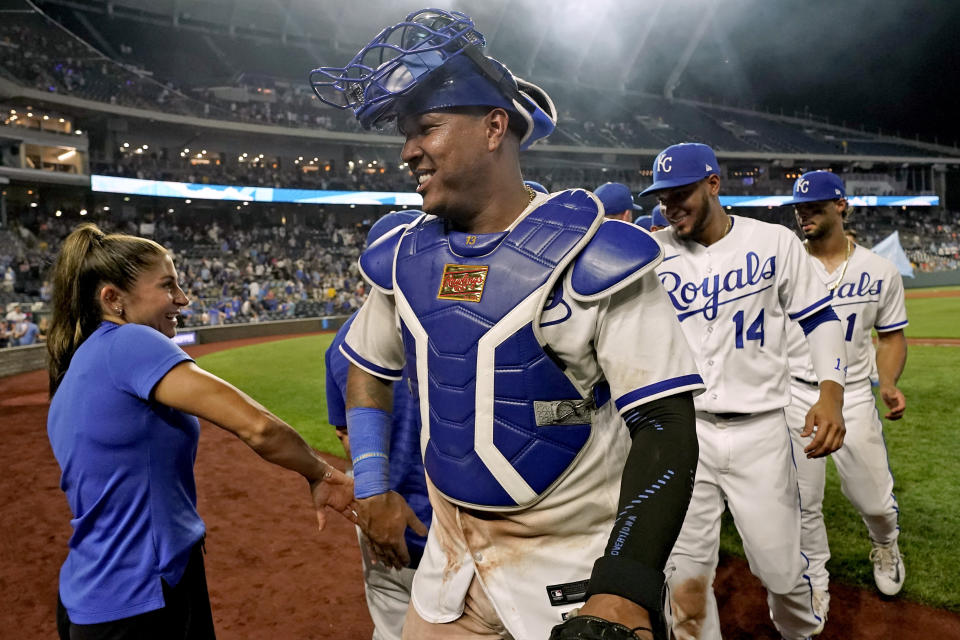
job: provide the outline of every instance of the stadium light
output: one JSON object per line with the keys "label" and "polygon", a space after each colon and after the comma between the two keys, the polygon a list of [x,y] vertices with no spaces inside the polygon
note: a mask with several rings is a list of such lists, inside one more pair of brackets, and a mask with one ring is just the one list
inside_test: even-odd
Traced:
{"label": "stadium light", "polygon": [[82,131],[78,129],[78,130],[75,131],[76,136],[77,135],[82,135]]}
{"label": "stadium light", "polygon": [[109,212],[110,211],[110,207],[108,206],[103,206],[102,210],[105,212]]}
{"label": "stadium light", "polygon": [[62,215],[62,211],[58,209],[55,213],[55,217],[61,217]]}
{"label": "stadium light", "polygon": [[44,119],[45,121],[50,119],[49,116],[50,115],[44,115],[43,117],[43,121]]}
{"label": "stadium light", "polygon": [[82,216],[86,216],[87,214],[87,210],[85,209],[81,209],[78,213]]}
{"label": "stadium light", "polygon": [[31,202],[30,205],[31,208],[35,208],[38,207],[38,203],[36,202]]}
{"label": "stadium light", "polygon": [[185,202],[185,204],[191,204],[192,202],[192,200],[190,199],[186,199]]}

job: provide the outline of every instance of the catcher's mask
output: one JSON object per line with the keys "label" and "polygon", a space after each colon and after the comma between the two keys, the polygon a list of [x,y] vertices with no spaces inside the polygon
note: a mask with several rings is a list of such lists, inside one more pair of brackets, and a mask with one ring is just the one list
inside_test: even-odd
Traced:
{"label": "catcher's mask", "polygon": [[424,9],[408,15],[404,21],[383,30],[344,67],[320,67],[310,72],[310,82],[320,101],[340,109],[351,109],[364,129],[379,128],[398,117],[449,108],[475,106],[501,107],[524,122],[521,150],[552,133],[556,125],[556,111],[552,101],[542,89],[513,75],[503,64],[482,54],[485,37],[475,29],[473,21],[463,13],[432,9]]}

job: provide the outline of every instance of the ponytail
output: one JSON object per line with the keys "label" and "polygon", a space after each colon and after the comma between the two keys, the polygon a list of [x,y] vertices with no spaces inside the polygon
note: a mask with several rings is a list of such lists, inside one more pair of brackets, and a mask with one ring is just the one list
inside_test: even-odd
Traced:
{"label": "ponytail", "polygon": [[112,284],[125,291],[130,291],[140,274],[151,267],[166,251],[162,246],[151,240],[123,234],[104,234],[96,225],[87,223],[79,226],[66,238],[55,261],[52,274],[52,318],[47,337],[49,365],[50,393],[52,397],[62,380],[77,349],[99,326],[103,316],[98,294],[105,284]]}

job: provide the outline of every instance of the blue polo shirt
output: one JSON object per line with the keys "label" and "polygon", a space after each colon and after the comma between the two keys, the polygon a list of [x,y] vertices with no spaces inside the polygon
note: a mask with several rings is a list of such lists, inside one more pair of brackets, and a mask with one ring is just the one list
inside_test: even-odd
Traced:
{"label": "blue polo shirt", "polygon": [[161,578],[174,587],[184,573],[191,550],[204,535],[205,527],[196,510],[196,491],[193,471],[200,429],[197,418],[151,401],[154,386],[176,365],[192,359],[158,330],[141,325],[104,322],[76,351],[63,380],[52,400],[47,425],[52,449],[62,471],[60,486],[66,495],[73,517],[69,552],[60,572],[60,596],[74,624],[93,624],[125,618],[164,607]]}

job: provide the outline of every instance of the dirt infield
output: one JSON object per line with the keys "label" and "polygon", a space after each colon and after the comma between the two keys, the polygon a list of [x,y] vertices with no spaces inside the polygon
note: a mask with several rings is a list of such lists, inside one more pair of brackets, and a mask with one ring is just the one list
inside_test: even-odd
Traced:
{"label": "dirt infield", "polygon": [[905,297],[909,299],[920,298],[947,298],[960,297],[960,289],[938,289],[934,290],[916,289],[905,289]]}
{"label": "dirt infield", "polygon": [[[232,436],[204,422],[196,468],[200,512],[208,526],[206,564],[216,627],[221,640],[349,640],[369,638],[372,630],[363,594],[359,554],[353,527],[337,516],[330,516],[325,532],[317,533],[305,483],[294,474],[265,463]],[[48,444],[45,427],[47,408],[45,371],[0,379],[0,420],[5,438],[0,453],[0,493],[5,501],[0,539],[0,591],[5,595],[0,614],[0,638],[23,640],[56,638],[54,620],[58,569],[66,554],[70,514],[58,485],[59,471]],[[832,588],[831,616],[822,638],[829,640],[857,638],[883,639],[960,638],[960,616],[899,600],[884,602],[872,592],[834,584]],[[741,560],[727,558],[721,563],[716,586],[726,640],[773,639],[778,637],[767,616],[763,589]],[[259,339],[190,347],[192,355],[263,341]]]}

